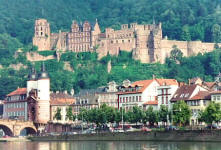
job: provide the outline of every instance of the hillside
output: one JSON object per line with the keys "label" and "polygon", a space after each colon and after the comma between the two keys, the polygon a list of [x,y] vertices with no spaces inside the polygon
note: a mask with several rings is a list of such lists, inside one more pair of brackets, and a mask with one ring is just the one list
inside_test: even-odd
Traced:
{"label": "hillside", "polygon": [[[86,0],[82,1],[76,0],[31,0],[0,0],[0,34],[6,33],[13,37],[17,38],[21,43],[26,44],[30,43],[32,39],[34,20],[38,18],[46,18],[51,24],[52,32],[56,32],[60,29],[69,31],[72,20],[83,21],[87,20],[94,22],[97,17],[101,28],[110,27],[119,28],[120,24],[125,23],[137,22],[140,23],[152,23],[154,19],[157,23],[162,21],[163,27],[163,35],[169,37],[169,39],[186,40],[198,40],[211,42],[216,40],[220,41],[220,39],[213,39],[220,32],[221,18],[221,0],[194,0],[196,1],[188,0],[143,0]],[[214,26],[216,24],[219,26]]]}
{"label": "hillside", "polygon": [[[154,75],[159,78],[174,78],[180,81],[188,82],[188,79],[198,76],[207,81],[213,81],[221,69],[221,48],[214,51],[203,55],[199,54],[196,56],[186,58],[181,55],[176,55],[167,59],[165,64],[142,64],[138,61],[133,60],[131,57],[131,53],[121,51],[118,57],[109,55],[100,60],[97,60],[97,54],[88,52],[80,53],[67,52],[62,55],[59,62],[55,59],[44,61],[51,80],[51,91],[64,91],[66,90],[70,92],[72,88],[77,92],[81,89],[95,88],[106,85],[110,81],[115,81],[119,83],[126,79],[133,81],[147,79],[151,79]],[[26,60],[25,52],[21,52],[10,59],[0,58],[1,67],[0,72],[0,94],[1,100],[7,94],[18,87],[25,87],[27,78],[32,66],[36,68],[38,73],[39,73],[42,62],[40,61],[33,63]],[[39,52],[40,55],[54,55],[50,50],[43,53]],[[109,73],[107,67],[109,62],[111,65],[111,69]],[[33,49],[25,49],[22,51],[33,51]]]}
{"label": "hillside", "polygon": [[[105,27],[111,27],[118,29],[121,23],[126,23],[137,22],[141,24],[148,23],[152,23],[154,18],[155,22],[162,22],[163,28],[163,35],[170,39],[183,40],[200,40],[208,42],[221,42],[221,0],[215,0],[212,1],[208,0],[172,0],[168,1],[164,0],[86,0],[82,1],[72,0],[30,0],[0,0],[0,96],[2,100],[6,94],[18,87],[25,87],[28,74],[33,65],[39,73],[41,62],[30,63],[26,57],[26,52],[36,52],[36,47],[33,47],[31,43],[34,30],[34,21],[38,18],[44,18],[50,21],[52,32],[57,32],[60,28],[64,31],[69,30],[73,19],[80,21],[88,20],[92,22],[97,18],[103,31]],[[180,81],[186,81],[190,78],[198,76],[207,81],[213,81],[215,76],[221,71],[221,61],[220,48],[212,52],[187,58],[179,56],[172,57],[167,59],[165,64],[142,64],[138,61],[131,59],[131,53],[121,52],[118,57],[112,56],[107,56],[100,60],[97,60],[97,54],[93,53],[77,53],[67,52],[62,55],[60,61],[54,59],[45,61],[46,67],[49,72],[51,80],[51,90],[70,91],[73,87],[77,93],[78,89],[95,88],[105,85],[108,82],[114,80],[119,83],[125,79],[128,79],[132,81],[152,78],[153,74],[157,77],[170,78],[174,78]],[[38,52],[43,56],[55,56],[56,54],[50,50],[45,52]],[[107,65],[111,63],[111,70],[108,74]],[[20,49],[20,53],[15,52]]]}

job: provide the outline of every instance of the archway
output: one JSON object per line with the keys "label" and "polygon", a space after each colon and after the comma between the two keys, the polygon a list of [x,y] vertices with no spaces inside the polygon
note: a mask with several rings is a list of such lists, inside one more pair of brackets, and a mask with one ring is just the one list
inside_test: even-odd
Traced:
{"label": "archway", "polygon": [[2,129],[4,133],[4,135],[11,136],[13,136],[13,133],[11,129],[5,125],[0,124],[0,129]]}
{"label": "archway", "polygon": [[31,127],[26,127],[20,130],[20,135],[22,136],[33,135],[37,133],[36,131],[37,130]]}

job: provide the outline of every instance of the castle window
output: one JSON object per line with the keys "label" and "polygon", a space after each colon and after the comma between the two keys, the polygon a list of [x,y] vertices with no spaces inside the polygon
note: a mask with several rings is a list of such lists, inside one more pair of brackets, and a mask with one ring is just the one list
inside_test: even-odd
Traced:
{"label": "castle window", "polygon": [[130,40],[127,41],[130,43]]}
{"label": "castle window", "polygon": [[111,44],[113,44],[113,41],[111,39]]}
{"label": "castle window", "polygon": [[122,40],[122,43],[124,43],[124,40]]}
{"label": "castle window", "polygon": [[131,36],[131,34],[128,35]]}
{"label": "castle window", "polygon": [[41,34],[42,35],[43,35],[42,31]]}
{"label": "castle window", "polygon": [[41,32],[43,30],[41,26]]}

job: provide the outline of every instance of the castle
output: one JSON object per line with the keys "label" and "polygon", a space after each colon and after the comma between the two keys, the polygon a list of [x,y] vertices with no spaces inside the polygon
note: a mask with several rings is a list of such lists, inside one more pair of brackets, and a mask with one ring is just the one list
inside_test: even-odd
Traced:
{"label": "castle", "polygon": [[[115,30],[111,28],[106,28],[104,33],[101,32],[97,19],[95,24],[91,24],[87,21],[79,24],[74,20],[71,26],[70,32],[50,33],[50,25],[46,19],[39,19],[35,21],[35,31],[33,39],[33,45],[38,46],[38,51],[51,50],[57,50],[79,52],[97,52],[99,59],[108,54],[113,55],[118,55],[120,50],[131,52],[134,59],[139,60],[143,63],[148,63],[157,62],[164,63],[166,57],[169,57],[174,45],[182,51],[184,56],[191,56],[200,53],[211,52],[214,48],[215,43],[206,43],[199,41],[184,41],[168,40],[167,38],[163,38],[162,34],[162,30],[161,23],[157,24],[153,23],[153,24],[140,25],[136,23],[126,24],[122,24],[120,30]],[[221,46],[221,43],[217,45]]]}

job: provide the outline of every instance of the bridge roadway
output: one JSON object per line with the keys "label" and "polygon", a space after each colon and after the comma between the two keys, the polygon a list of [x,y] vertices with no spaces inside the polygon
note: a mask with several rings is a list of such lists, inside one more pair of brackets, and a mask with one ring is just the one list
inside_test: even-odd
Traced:
{"label": "bridge roadway", "polygon": [[37,130],[33,123],[34,122],[29,121],[17,120],[1,119],[0,120],[0,129],[2,129],[4,131],[5,135],[12,136],[19,136],[24,129],[26,129],[28,135],[29,134],[36,134],[37,132]]}

